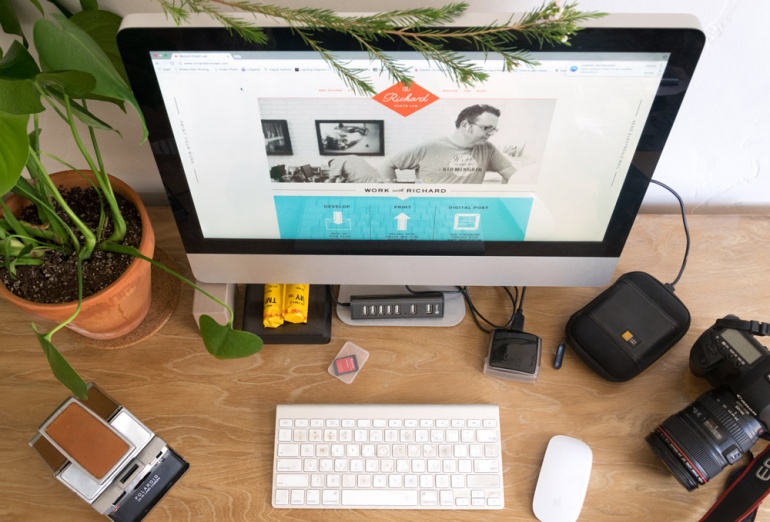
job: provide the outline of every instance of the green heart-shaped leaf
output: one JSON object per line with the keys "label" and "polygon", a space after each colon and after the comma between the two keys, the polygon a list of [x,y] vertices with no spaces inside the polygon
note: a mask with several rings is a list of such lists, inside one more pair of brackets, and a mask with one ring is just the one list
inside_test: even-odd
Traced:
{"label": "green heart-shaped leaf", "polygon": [[0,111],[0,141],[3,145],[0,149],[0,196],[10,191],[20,177],[29,153],[27,130],[28,116],[4,114]]}
{"label": "green heart-shaped leaf", "polygon": [[221,359],[243,358],[254,354],[260,351],[263,345],[262,339],[252,333],[243,331],[235,330],[229,325],[221,325],[211,317],[207,315],[202,315],[199,320],[201,335],[206,349],[214,356]]}
{"label": "green heart-shaped leaf", "polygon": [[[82,29],[62,16],[53,14],[52,19],[41,19],[36,22],[33,33],[42,68],[46,71],[60,71],[73,70],[87,72],[96,79],[96,86],[92,93],[102,99],[116,99],[129,103],[135,107],[144,125],[144,120],[140,107],[131,90],[112,64],[109,58],[94,40]],[[147,131],[145,127],[144,140],[147,136]]]}
{"label": "green heart-shaped leaf", "polygon": [[81,71],[73,71],[50,72],[40,73],[37,77],[37,81],[40,86],[49,91],[57,92],[61,92],[70,97],[79,98],[87,97],[96,87],[96,80],[92,75]]}
{"label": "green heart-shaped leaf", "polygon": [[23,115],[42,112],[44,108],[40,100],[40,95],[34,84],[34,79],[40,71],[34,59],[26,48],[15,40],[8,50],[7,54],[0,59],[0,112],[12,114]]}
{"label": "green heart-shaped leaf", "polygon": [[48,339],[45,335],[40,334],[33,322],[33,328],[50,366],[54,376],[65,386],[79,399],[87,399],[87,386],[84,381]]}
{"label": "green heart-shaped leaf", "polygon": [[123,18],[118,15],[107,11],[95,9],[88,9],[75,14],[69,19],[91,36],[108,57],[118,73],[127,84],[128,80],[117,44],[117,33]]}
{"label": "green heart-shaped leaf", "polygon": [[17,41],[14,41],[0,61],[0,77],[7,79],[33,79],[40,71],[35,60],[26,48]]}
{"label": "green heart-shaped leaf", "polygon": [[11,0],[0,0],[0,26],[5,33],[16,35],[22,37],[26,45],[26,39],[22,30],[20,22],[17,14],[16,9]]}

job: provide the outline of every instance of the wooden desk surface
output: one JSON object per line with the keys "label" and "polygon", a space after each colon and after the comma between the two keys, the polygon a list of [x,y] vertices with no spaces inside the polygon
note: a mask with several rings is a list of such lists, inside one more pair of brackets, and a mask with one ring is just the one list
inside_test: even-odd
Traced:
{"label": "wooden desk surface", "polygon": [[[721,493],[727,470],[696,491],[689,493],[670,475],[643,440],[650,431],[711,387],[690,373],[687,360],[693,341],[717,318],[731,312],[747,319],[770,321],[769,216],[690,216],[693,243],[687,268],[676,292],[692,313],[692,326],[684,339],[646,372],[626,383],[609,383],[594,373],[569,349],[562,370],[550,366],[568,317],[603,289],[599,288],[529,288],[525,302],[526,330],[542,337],[544,349],[541,373],[535,385],[495,379],[482,373],[488,338],[468,319],[453,329],[348,327],[334,318],[332,342],[326,345],[268,345],[257,355],[245,360],[217,361],[205,352],[191,314],[192,291],[185,287],[172,319],[157,335],[131,348],[109,351],[83,347],[67,332],[58,336],[59,348],[86,379],[98,383],[191,463],[191,469],[149,515],[147,521],[336,520],[361,518],[361,511],[312,511],[273,510],[270,503],[275,404],[282,403],[499,403],[501,412],[506,509],[483,513],[490,520],[535,520],[530,506],[546,444],[552,435],[565,434],[582,439],[594,449],[594,463],[581,521],[698,520]],[[0,520],[103,520],[96,512],[61,484],[27,444],[45,418],[67,397],[66,390],[53,379],[29,327],[30,319],[2,301],[0,317]],[[685,243],[680,218],[675,215],[643,215],[637,220],[616,274],[643,269],[664,282],[671,281],[678,271]],[[347,340],[369,350],[370,358],[353,384],[347,386],[325,372],[332,358]],[[364,514],[371,520],[477,520],[483,515],[460,511],[371,511]],[[186,267],[182,248],[168,208],[152,208],[159,245]],[[471,292],[479,309],[498,321],[510,312],[500,290],[475,287]],[[769,503],[757,519],[770,521]]]}

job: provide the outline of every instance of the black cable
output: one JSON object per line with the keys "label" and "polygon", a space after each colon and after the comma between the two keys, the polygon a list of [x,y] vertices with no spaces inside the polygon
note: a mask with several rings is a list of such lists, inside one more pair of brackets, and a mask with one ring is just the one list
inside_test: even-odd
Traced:
{"label": "black cable", "polygon": [[691,241],[684,203],[679,194],[673,189],[667,185],[657,180],[651,179],[650,182],[658,185],[669,191],[678,201],[680,207],[686,240],[686,247],[682,263],[679,272],[674,281],[668,284],[672,290],[681,278],[685,269],[688,259]]}
{"label": "black cable", "polygon": [[510,318],[502,325],[494,324],[482,315],[478,310],[473,302],[467,287],[463,287],[462,292],[470,311],[472,320],[482,332],[489,334],[491,331],[483,327],[479,319],[488,325],[495,329],[500,329],[509,327],[513,322],[516,315],[519,298],[519,292],[517,287],[514,287],[514,293],[507,287],[500,287],[507,293],[512,304],[512,310]]}
{"label": "black cable", "polygon": [[333,291],[332,289],[332,285],[326,285],[328,290],[328,293],[335,305],[347,307],[348,307],[352,306],[350,302],[345,303],[338,301],[337,296],[335,296]]}
{"label": "black cable", "polygon": [[418,291],[414,290],[407,285],[404,287],[411,293],[416,295],[441,293],[448,294],[458,293],[462,294],[469,308],[471,317],[478,328],[485,333],[491,333],[491,331],[486,329],[482,324],[482,322],[496,329],[505,328],[509,326],[513,320],[516,310],[519,289],[515,288],[515,297],[507,287],[500,287],[507,293],[512,304],[512,315],[504,325],[497,325],[486,318],[476,307],[470,295],[468,288],[457,286],[457,290],[453,291],[446,290],[440,291]]}
{"label": "black cable", "polygon": [[527,286],[523,286],[521,291],[521,295],[516,313],[522,313],[523,308],[523,304]]}
{"label": "black cable", "polygon": [[509,330],[519,332],[524,332],[524,324],[525,318],[523,314],[523,303],[526,291],[526,287],[522,287],[521,296],[518,302],[518,307],[516,308],[511,320]]}

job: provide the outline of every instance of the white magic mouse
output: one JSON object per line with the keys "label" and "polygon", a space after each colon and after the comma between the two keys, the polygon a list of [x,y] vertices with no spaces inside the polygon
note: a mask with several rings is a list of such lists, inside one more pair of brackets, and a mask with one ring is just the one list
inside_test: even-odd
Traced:
{"label": "white magic mouse", "polygon": [[575,522],[579,517],[589,482],[592,463],[592,451],[589,446],[580,440],[567,436],[557,435],[550,440],[544,457],[533,500],[533,511],[538,520],[542,522]]}

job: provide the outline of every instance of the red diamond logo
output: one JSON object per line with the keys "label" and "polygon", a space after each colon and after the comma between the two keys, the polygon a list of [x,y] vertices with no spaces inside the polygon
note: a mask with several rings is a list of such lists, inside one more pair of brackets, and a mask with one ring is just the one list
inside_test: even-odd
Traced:
{"label": "red diamond logo", "polygon": [[373,99],[394,111],[406,117],[438,100],[438,97],[420,86],[416,83],[412,82],[411,86],[407,86],[402,83],[398,83],[377,94]]}

